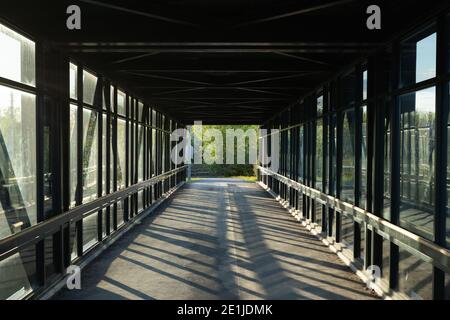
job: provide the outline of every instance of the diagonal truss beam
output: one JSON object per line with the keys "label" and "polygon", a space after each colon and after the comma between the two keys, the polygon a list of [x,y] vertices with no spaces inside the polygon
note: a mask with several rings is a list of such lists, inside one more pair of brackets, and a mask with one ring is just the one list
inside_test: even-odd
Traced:
{"label": "diagonal truss beam", "polygon": [[200,25],[185,21],[166,17],[158,15],[140,11],[106,3],[100,1],[90,0],[78,0],[81,2],[114,10],[132,14],[141,16],[170,23],[175,24],[193,27],[200,27]]}
{"label": "diagonal truss beam", "polygon": [[302,9],[277,15],[259,19],[254,20],[232,26],[230,29],[236,29],[249,26],[263,23],[273,21],[290,17],[298,15],[304,14],[329,8],[340,5],[346,4],[351,2],[355,2],[357,0],[341,0],[333,2],[312,7]]}

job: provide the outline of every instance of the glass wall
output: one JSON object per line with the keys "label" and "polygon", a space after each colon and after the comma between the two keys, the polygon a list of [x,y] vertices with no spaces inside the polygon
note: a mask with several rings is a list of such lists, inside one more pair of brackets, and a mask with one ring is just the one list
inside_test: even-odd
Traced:
{"label": "glass wall", "polygon": [[[304,206],[299,206],[305,216],[312,212],[317,217],[326,217],[329,236],[332,242],[343,242],[346,248],[353,248],[353,256],[348,256],[347,249],[342,252],[359,264],[367,257],[367,263],[378,263],[382,270],[381,286],[388,292],[396,291],[416,299],[442,298],[440,290],[433,290],[433,284],[444,287],[448,299],[448,270],[437,264],[428,252],[421,247],[423,242],[430,241],[437,244],[436,255],[446,254],[441,238],[435,239],[437,235],[445,234],[445,246],[450,249],[450,129],[450,117],[449,113],[450,87],[448,80],[450,70],[437,67],[449,65],[450,55],[438,54],[438,44],[450,43],[449,38],[441,39],[435,20],[394,41],[383,53],[368,57],[366,62],[356,62],[341,74],[329,79],[322,87],[326,89],[323,93],[330,105],[323,108],[323,100],[317,99],[317,91],[313,91],[303,97],[298,123],[288,123],[289,127],[299,127],[298,147],[301,151],[305,140],[305,158],[299,153],[293,161],[297,166],[299,181],[310,187],[312,180],[314,189],[338,197],[333,204],[326,204],[322,215],[322,195],[300,187],[298,191]],[[369,219],[361,223],[354,218],[355,210],[339,202],[348,202],[368,211],[383,220],[383,228]],[[280,114],[263,125],[266,129],[287,127],[284,117]],[[283,180],[272,177],[274,181],[269,187],[284,200],[286,196],[281,192],[285,187]],[[436,195],[443,191],[447,191],[446,212],[441,212],[441,207],[436,205]],[[447,156],[446,174],[436,161],[436,156],[443,153]],[[446,176],[446,190],[436,190],[436,176]],[[434,267],[447,273],[444,284],[439,272],[433,272]],[[448,139],[447,146],[441,141],[441,128]],[[330,163],[325,166],[331,171],[327,174],[323,169],[328,154]],[[450,31],[450,15],[445,21]],[[439,122],[439,115],[444,115],[444,123]],[[412,247],[409,241],[417,241],[416,246]],[[285,146],[281,145],[281,154],[285,153]],[[448,150],[439,150],[443,146]],[[398,236],[399,231],[405,234]]]}
{"label": "glass wall", "polygon": [[[77,206],[91,202],[109,193],[125,188],[127,181],[131,184],[149,179],[147,169],[152,159],[153,174],[171,168],[169,156],[169,129],[179,126],[175,121],[153,110],[153,130],[150,124],[147,106],[124,90],[120,90],[108,79],[89,70],[79,61],[62,55],[46,56],[37,64],[35,60],[35,42],[0,24],[0,240],[8,238],[28,228]],[[103,208],[93,213],[87,212],[62,233],[59,225],[49,234],[29,242],[9,256],[7,252],[0,252],[0,299],[20,299],[33,292],[36,288],[49,285],[56,279],[56,274],[65,272],[65,268],[79,258],[126,222],[124,218],[129,217],[146,209],[150,203],[146,190],[141,190],[126,201],[122,200],[108,208]],[[161,188],[152,196],[155,200],[171,187],[182,181],[180,177],[171,177],[170,183],[164,180],[165,189]],[[36,83],[36,65],[42,68],[42,82]],[[46,55],[48,50],[41,50],[41,54]],[[36,86],[40,87],[38,100]],[[61,243],[69,244],[62,249]],[[154,140],[150,146],[150,136]]]}
{"label": "glass wall", "polygon": [[399,97],[400,119],[400,143],[401,147],[400,154],[400,225],[414,232],[429,238],[433,238],[434,204],[434,192],[435,132],[435,87],[425,89],[403,95]]}
{"label": "glass wall", "polygon": [[361,146],[360,150],[361,154],[360,182],[360,207],[366,209],[367,209],[367,174],[368,170],[367,165],[367,152],[368,142],[367,119],[367,106],[363,106],[360,108],[361,118]]}
{"label": "glass wall", "polygon": [[[12,81],[3,83],[0,79],[0,221],[0,240],[38,223],[37,211],[36,158],[36,138],[35,43],[16,32],[0,24],[0,77]],[[24,249],[0,262],[0,299],[9,299],[21,298],[30,292],[36,284],[36,254],[34,245]],[[27,86],[27,91],[10,87],[11,83],[23,84]]]}
{"label": "glass wall", "polygon": [[[450,248],[450,111],[448,110],[447,110],[448,114],[447,131],[447,175],[446,179],[447,191],[447,209],[446,230],[446,242],[447,248]],[[449,100],[447,101],[450,101],[450,84],[448,84],[449,94]],[[448,293],[450,294],[450,287]],[[450,109],[450,105],[449,107],[448,109]],[[450,21],[449,24],[450,26]]]}
{"label": "glass wall", "polygon": [[355,141],[354,137],[355,133],[355,127],[354,110],[350,109],[343,112],[343,116],[342,141],[342,162],[341,185],[341,199],[348,202],[353,203],[354,201],[354,193],[355,179],[354,175],[355,171]]}

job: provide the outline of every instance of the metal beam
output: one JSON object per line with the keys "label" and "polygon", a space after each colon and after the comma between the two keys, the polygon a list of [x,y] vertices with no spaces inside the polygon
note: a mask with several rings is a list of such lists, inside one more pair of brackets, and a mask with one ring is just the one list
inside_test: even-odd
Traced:
{"label": "metal beam", "polygon": [[123,12],[141,16],[170,23],[175,24],[186,26],[195,27],[200,27],[200,25],[185,21],[166,17],[158,15],[145,12],[118,6],[98,1],[90,0],[78,0],[81,2],[87,3],[93,5],[107,8],[109,9]]}
{"label": "metal beam", "polygon": [[277,15],[260,19],[258,19],[235,25],[230,29],[236,29],[248,26],[262,23],[286,18],[294,16],[321,10],[357,1],[355,0],[343,0],[312,7],[306,8]]}

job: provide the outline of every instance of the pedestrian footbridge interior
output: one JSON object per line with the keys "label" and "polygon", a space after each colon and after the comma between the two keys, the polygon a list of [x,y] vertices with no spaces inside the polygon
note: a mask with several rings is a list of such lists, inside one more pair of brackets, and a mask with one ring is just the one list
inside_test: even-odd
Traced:
{"label": "pedestrian footbridge interior", "polygon": [[[0,299],[147,299],[315,299],[338,300],[416,299],[450,299],[450,4],[446,1],[391,0],[247,1],[222,0],[162,1],[87,0],[61,1],[1,0],[0,5]],[[258,125],[257,141],[258,150],[272,159],[270,163],[259,158],[255,164],[256,182],[233,178],[191,178],[191,165],[183,148],[170,135],[178,129],[190,129],[198,120],[207,125]],[[70,289],[66,284],[72,268],[81,268],[82,290]],[[380,28],[369,27],[373,4],[381,11]],[[173,162],[173,153],[185,157],[183,162]]]}

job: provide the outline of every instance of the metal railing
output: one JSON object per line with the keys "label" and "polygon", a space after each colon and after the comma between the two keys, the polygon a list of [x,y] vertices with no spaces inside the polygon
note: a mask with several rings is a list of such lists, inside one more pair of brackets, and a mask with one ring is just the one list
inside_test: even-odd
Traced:
{"label": "metal railing", "polygon": [[424,238],[398,226],[366,210],[315,189],[281,175],[266,168],[259,166],[258,169],[262,173],[267,175],[296,190],[312,199],[317,200],[329,208],[351,217],[357,222],[364,222],[370,230],[375,231],[384,238],[410,251],[413,250],[423,255],[422,259],[433,264],[436,267],[450,274],[450,251]]}
{"label": "metal railing", "polygon": [[30,227],[16,234],[12,235],[0,240],[0,262],[13,255],[21,250],[42,240],[47,236],[59,231],[65,224],[72,224],[92,214],[98,213],[99,211],[112,205],[125,198],[157,183],[167,179],[176,174],[185,170],[187,166],[183,166],[172,170],[133,185],[127,188],[109,194],[85,204],[80,205],[66,212]]}

